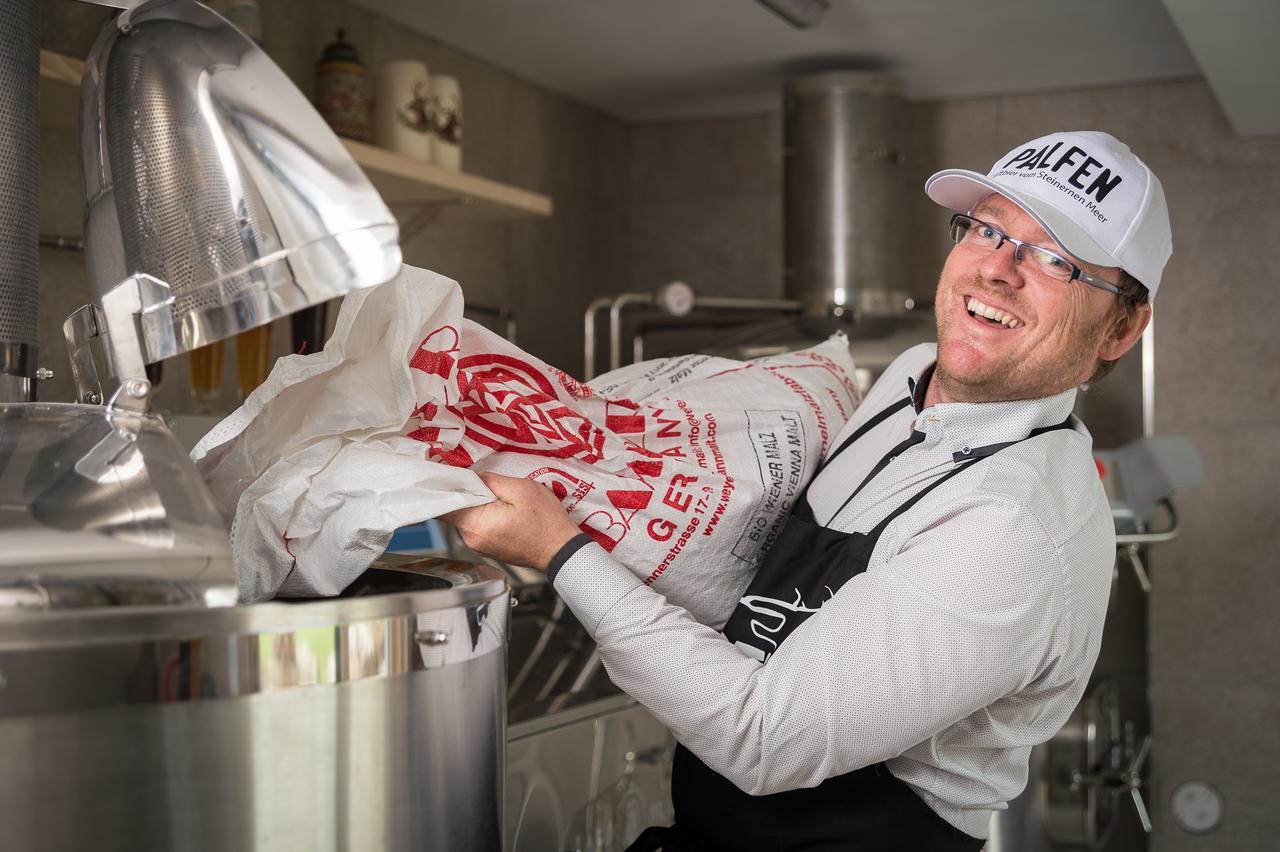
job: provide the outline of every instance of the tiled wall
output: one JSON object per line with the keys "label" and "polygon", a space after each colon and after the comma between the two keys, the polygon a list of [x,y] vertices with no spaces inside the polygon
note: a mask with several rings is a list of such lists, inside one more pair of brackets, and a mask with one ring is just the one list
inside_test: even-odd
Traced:
{"label": "tiled wall", "polygon": [[[1280,814],[1270,797],[1280,753],[1280,634],[1274,612],[1280,596],[1280,526],[1276,522],[1280,488],[1280,333],[1280,268],[1270,251],[1280,230],[1280,140],[1243,142],[1235,139],[1208,88],[1200,81],[1035,95],[913,105],[904,189],[919,195],[908,226],[918,237],[907,257],[918,296],[930,294],[947,247],[944,232],[947,213],[922,197],[923,180],[938,168],[957,166],[986,170],[994,159],[1021,142],[1055,129],[1102,129],[1128,142],[1161,177],[1170,202],[1175,248],[1156,305],[1156,431],[1190,436],[1205,458],[1209,484],[1179,498],[1186,530],[1178,542],[1154,548],[1150,644],[1155,735],[1154,778],[1148,797],[1156,824],[1154,852],[1259,852],[1276,848]],[[714,283],[717,292],[781,296],[780,122],[772,116],[642,127],[631,133],[632,223],[628,248],[636,288],[670,276]],[[1085,416],[1102,446],[1141,431],[1137,351],[1083,401]],[[1223,791],[1227,814],[1219,831],[1199,838],[1180,831],[1168,814],[1169,795],[1189,778],[1209,781]]]}
{"label": "tiled wall", "polygon": [[776,114],[716,120],[637,126],[629,130],[630,154],[627,165],[629,201],[629,226],[626,251],[629,287],[634,290],[649,291],[671,280],[684,280],[705,296],[779,297],[782,278],[782,188],[781,117]]}
{"label": "tiled wall", "polygon": [[[263,39],[266,50],[308,95],[313,93],[315,61],[340,26],[369,69],[388,59],[416,58],[459,79],[464,98],[464,168],[471,173],[550,195],[556,207],[552,218],[430,226],[403,243],[405,262],[436,270],[461,282],[468,300],[515,311],[521,347],[574,373],[581,369],[582,312],[596,294],[626,290],[625,126],[617,120],[340,0],[273,0],[264,4]],[[55,370],[55,378],[41,387],[42,398],[62,401],[72,394],[60,323],[71,310],[88,300],[82,254],[42,249],[41,363]],[[42,232],[78,236],[83,205],[76,133],[44,129],[42,169]],[[80,58],[87,55],[105,14],[103,9],[64,0],[44,0],[43,47]],[[189,412],[187,357],[168,361],[156,404],[174,413]],[[235,405],[233,348],[228,344],[221,409],[228,411]],[[278,355],[288,352],[288,325],[286,320],[273,327],[273,347]],[[413,210],[395,210],[404,222]]]}

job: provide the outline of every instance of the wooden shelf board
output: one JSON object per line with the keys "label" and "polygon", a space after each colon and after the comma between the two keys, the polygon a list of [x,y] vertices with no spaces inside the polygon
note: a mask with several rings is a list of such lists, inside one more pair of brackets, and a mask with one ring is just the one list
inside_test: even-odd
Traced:
{"label": "wooden shelf board", "polygon": [[[551,216],[554,207],[551,197],[476,176],[451,170],[368,144],[344,139],[343,144],[362,168],[388,205],[430,207],[433,221]],[[40,60],[42,125],[71,130],[78,125],[79,97],[78,87],[86,65],[83,61],[41,49]]]}
{"label": "wooden shelf board", "polygon": [[457,206],[459,215],[482,218],[517,215],[548,216],[553,212],[553,201],[546,196],[473,175],[448,169],[394,152],[352,140],[342,140],[345,146],[389,205],[417,204]]}

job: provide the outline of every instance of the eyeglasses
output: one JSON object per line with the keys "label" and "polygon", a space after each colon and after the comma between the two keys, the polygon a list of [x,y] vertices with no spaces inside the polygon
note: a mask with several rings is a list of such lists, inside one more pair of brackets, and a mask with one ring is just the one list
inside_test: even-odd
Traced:
{"label": "eyeglasses", "polygon": [[1116,285],[1089,274],[1069,260],[1050,250],[1012,238],[994,226],[966,214],[954,214],[950,221],[950,237],[957,245],[985,252],[998,251],[1006,241],[1013,245],[1015,263],[1027,258],[1035,275],[1065,284],[1078,279],[1088,285],[1118,295],[1120,291]]}

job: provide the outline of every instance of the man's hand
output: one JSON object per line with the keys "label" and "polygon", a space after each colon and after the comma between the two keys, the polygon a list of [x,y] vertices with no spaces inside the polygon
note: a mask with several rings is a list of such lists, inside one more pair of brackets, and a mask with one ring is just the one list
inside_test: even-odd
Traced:
{"label": "man's hand", "polygon": [[495,494],[496,502],[455,511],[440,517],[458,528],[466,545],[479,553],[506,562],[545,571],[552,557],[571,539],[581,532],[549,489],[534,481],[482,472],[478,474],[484,483]]}

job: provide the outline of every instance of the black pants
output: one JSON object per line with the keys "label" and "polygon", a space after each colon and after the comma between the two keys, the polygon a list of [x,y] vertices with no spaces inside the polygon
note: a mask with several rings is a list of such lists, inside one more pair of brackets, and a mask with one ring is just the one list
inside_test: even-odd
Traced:
{"label": "black pants", "polygon": [[985,842],[959,831],[936,814],[907,786],[880,764],[832,778],[817,787],[762,796],[748,796],[681,746],[673,768],[672,794],[676,810],[676,826],[647,829],[630,848],[631,852],[766,852],[857,850],[861,852],[980,852]]}

